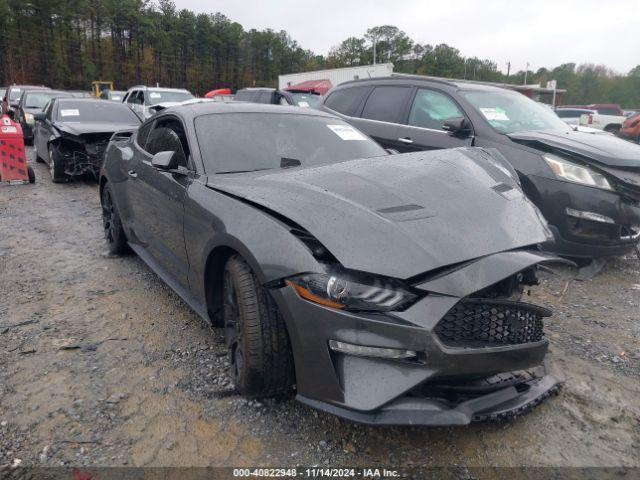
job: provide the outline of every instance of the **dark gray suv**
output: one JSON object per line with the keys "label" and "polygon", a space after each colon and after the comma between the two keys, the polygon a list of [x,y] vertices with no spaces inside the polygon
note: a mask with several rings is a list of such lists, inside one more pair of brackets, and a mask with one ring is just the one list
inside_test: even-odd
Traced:
{"label": "dark gray suv", "polygon": [[636,248],[640,237],[640,147],[608,135],[597,135],[576,131],[560,119],[549,109],[514,91],[482,84],[406,75],[347,82],[327,92],[321,109],[339,116],[370,136],[383,146],[403,152],[469,146],[489,147],[498,149],[516,170],[525,193],[540,209],[549,222],[555,238],[555,243],[545,245],[547,249],[572,257],[595,257],[624,254]]}

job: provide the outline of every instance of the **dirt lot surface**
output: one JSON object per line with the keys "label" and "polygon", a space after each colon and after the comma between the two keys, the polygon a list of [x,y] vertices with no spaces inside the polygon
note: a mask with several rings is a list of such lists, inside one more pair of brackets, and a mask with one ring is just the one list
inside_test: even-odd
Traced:
{"label": "dirt lot surface", "polygon": [[477,424],[464,428],[374,428],[353,424],[310,409],[290,399],[248,401],[234,393],[226,373],[227,361],[220,330],[211,330],[135,256],[109,258],[103,242],[97,185],[89,180],[54,186],[44,165],[38,163],[36,185],[0,187],[0,466],[22,461],[22,465],[235,466],[355,465],[404,466],[640,466],[640,271],[636,257],[614,260],[593,281],[568,281],[569,270],[557,276],[547,275],[535,294],[537,302],[557,310],[547,329],[552,345],[549,358],[555,369],[565,373],[567,382],[560,395],[549,399],[529,414],[509,423]]}

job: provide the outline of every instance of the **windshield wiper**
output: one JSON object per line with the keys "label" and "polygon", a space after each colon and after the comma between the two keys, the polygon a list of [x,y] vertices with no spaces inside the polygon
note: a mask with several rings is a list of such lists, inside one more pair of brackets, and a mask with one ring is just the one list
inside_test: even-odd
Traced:
{"label": "windshield wiper", "polygon": [[245,173],[261,171],[268,170],[272,170],[272,168],[257,168],[259,169],[246,170],[226,171],[220,172],[216,172],[216,175],[232,174],[239,173]]}

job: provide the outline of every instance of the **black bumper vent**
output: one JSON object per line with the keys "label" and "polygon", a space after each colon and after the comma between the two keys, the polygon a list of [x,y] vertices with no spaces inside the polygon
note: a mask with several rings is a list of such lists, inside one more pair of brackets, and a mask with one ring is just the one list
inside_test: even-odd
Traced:
{"label": "black bumper vent", "polygon": [[550,316],[552,312],[544,308],[530,304],[505,300],[489,299],[464,299],[453,307],[436,325],[435,332],[443,344],[450,347],[480,348],[494,346],[522,344],[541,341],[544,337],[542,318]]}

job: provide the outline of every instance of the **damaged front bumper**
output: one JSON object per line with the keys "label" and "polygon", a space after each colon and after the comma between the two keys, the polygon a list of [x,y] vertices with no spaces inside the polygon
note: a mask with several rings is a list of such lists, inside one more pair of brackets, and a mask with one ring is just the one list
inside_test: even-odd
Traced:
{"label": "damaged front bumper", "polygon": [[64,163],[64,170],[66,175],[71,176],[78,176],[90,174],[97,180],[103,163],[106,150],[111,134],[87,135],[76,137],[65,136],[55,145]]}
{"label": "damaged front bumper", "polygon": [[[392,313],[359,313],[332,309],[303,299],[288,285],[271,291],[285,319],[294,355],[298,398],[302,403],[357,422],[386,425],[464,425],[474,421],[514,417],[530,409],[558,389],[560,382],[557,376],[547,372],[543,366],[549,343],[542,332],[542,321],[550,312],[534,305],[505,299],[486,297],[488,290],[498,291],[498,286],[551,259],[537,252],[513,251],[490,255],[443,273],[412,282],[414,286],[427,294],[406,310]],[[395,352],[410,352],[410,355],[392,357]]]}
{"label": "damaged front bumper", "polygon": [[497,375],[484,379],[462,383],[426,385],[390,402],[372,413],[354,410],[311,399],[300,395],[296,396],[299,401],[309,406],[355,422],[372,425],[458,426],[468,425],[472,422],[489,421],[508,421],[527,413],[547,398],[558,393],[562,383],[558,378],[547,372],[546,366],[536,369]]}
{"label": "damaged front bumper", "polygon": [[65,163],[65,174],[72,176],[80,176],[88,173],[94,176],[95,179],[98,179],[100,170],[102,163],[102,157],[94,155],[90,155],[84,152],[76,151],[71,152],[63,152],[63,156]]}
{"label": "damaged front bumper", "polygon": [[632,251],[640,240],[640,188],[618,186],[616,192],[568,182],[540,177],[530,177],[541,194],[540,209],[547,219],[554,234],[554,242],[544,245],[546,250],[571,257],[602,257],[623,255]]}

